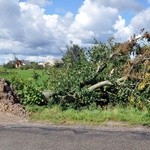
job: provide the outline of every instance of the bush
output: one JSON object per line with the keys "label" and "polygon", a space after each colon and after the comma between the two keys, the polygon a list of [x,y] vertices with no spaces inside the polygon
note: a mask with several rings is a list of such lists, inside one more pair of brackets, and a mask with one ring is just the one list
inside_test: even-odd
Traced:
{"label": "bush", "polygon": [[7,69],[11,69],[15,68],[15,67],[14,63],[10,62],[8,62],[8,63],[3,65],[3,67]]}
{"label": "bush", "polygon": [[12,84],[16,90],[18,95],[20,98],[20,102],[24,105],[46,105],[47,103],[47,101],[42,93],[42,87],[41,87],[37,84],[34,82],[33,83],[33,79],[31,79],[27,81],[25,81],[20,78],[16,76],[14,76],[11,80]]}
{"label": "bush", "polygon": [[37,65],[39,64],[35,62],[31,62],[31,64],[28,64],[21,66],[21,69],[27,70],[28,69],[36,69],[34,70],[39,69],[43,69],[45,68],[41,65]]}
{"label": "bush", "polygon": [[[96,66],[95,58],[90,59],[88,60],[89,55],[84,51],[87,51],[83,49],[76,45],[73,45],[66,53],[66,54],[63,59],[63,60],[65,64],[62,68],[50,68],[49,71],[49,88],[55,93],[53,96],[53,103],[61,105],[63,109],[70,108],[70,107],[76,109],[87,108],[94,103],[97,105],[102,105],[108,104],[110,100],[108,92],[111,93],[111,91],[107,91],[102,87],[95,91],[89,91],[88,88],[90,86],[97,83],[97,82],[102,81],[108,78],[105,74],[106,70],[105,71],[106,64],[101,64],[105,68],[101,70],[101,74],[99,76],[99,72],[95,73],[97,69],[97,65],[99,65],[98,61]],[[96,46],[95,47],[96,48],[101,47],[101,43],[100,45]],[[94,47],[93,49],[91,50],[95,51]]]}

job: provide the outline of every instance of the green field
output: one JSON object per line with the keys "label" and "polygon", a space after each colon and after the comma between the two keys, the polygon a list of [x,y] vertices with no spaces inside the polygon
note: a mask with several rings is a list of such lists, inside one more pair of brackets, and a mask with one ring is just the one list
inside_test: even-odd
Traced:
{"label": "green field", "polygon": [[12,77],[16,77],[20,78],[24,80],[28,80],[35,77],[34,76],[36,73],[39,77],[40,78],[36,81],[40,83],[40,82],[45,81],[48,77],[48,76],[45,71],[44,69],[40,70],[29,69],[25,70],[19,69],[6,69],[2,67],[4,66],[0,66],[0,78],[5,78],[3,79],[11,80]]}
{"label": "green field", "polygon": [[[45,71],[44,69],[40,70],[29,69],[25,70],[19,69],[6,69],[1,66],[0,67],[0,78],[3,78],[10,81],[14,78],[22,79],[24,81],[31,81],[33,85],[34,81],[35,82],[39,84],[40,85],[45,82],[48,78],[48,76]],[[35,76],[38,76],[36,79]]]}

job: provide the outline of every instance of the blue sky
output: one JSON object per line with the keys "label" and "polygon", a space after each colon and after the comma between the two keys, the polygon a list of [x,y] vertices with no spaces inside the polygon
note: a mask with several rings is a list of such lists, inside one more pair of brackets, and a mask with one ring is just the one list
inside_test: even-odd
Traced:
{"label": "blue sky", "polygon": [[13,59],[13,54],[14,54],[21,59],[26,59],[34,61],[46,61],[50,59],[57,58],[61,58],[62,54],[59,49],[65,50],[66,45],[69,45],[70,41],[73,41],[73,43],[78,44],[82,46],[90,46],[95,38],[100,41],[105,41],[111,36],[115,37],[116,41],[123,42],[127,40],[135,33],[138,35],[141,28],[145,28],[149,33],[150,29],[150,0],[0,0],[0,33],[1,31],[0,40],[0,64],[8,61]]}
{"label": "blue sky", "polygon": [[[69,11],[75,14],[77,13],[79,7],[82,5],[83,1],[84,0],[53,0],[51,5],[47,5],[44,7],[46,11],[47,14],[52,14],[56,13],[60,15],[64,15]],[[26,0],[20,0],[20,2],[26,2]]]}
{"label": "blue sky", "polygon": [[[69,11],[73,13],[74,14],[75,14],[79,11],[78,10],[83,3],[84,0],[54,0],[52,3],[52,5],[48,5],[44,7],[46,11],[44,11],[48,14],[53,14],[55,13],[60,15],[64,15]],[[135,12],[131,10],[128,10],[120,14],[126,19],[127,23],[129,23],[131,18],[136,14]],[[135,0],[138,1],[141,5],[145,10],[147,8],[149,4],[148,5],[147,0]]]}
{"label": "blue sky", "polygon": [[52,14],[56,13],[60,15],[64,15],[69,11],[73,13],[74,14],[76,14],[78,10],[78,8],[82,5],[83,1],[84,0],[55,0],[51,3],[53,4],[45,7],[47,15],[48,14]]}

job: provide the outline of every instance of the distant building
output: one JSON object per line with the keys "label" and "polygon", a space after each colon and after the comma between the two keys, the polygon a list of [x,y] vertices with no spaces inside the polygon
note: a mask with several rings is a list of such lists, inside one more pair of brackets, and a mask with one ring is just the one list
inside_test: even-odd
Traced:
{"label": "distant building", "polygon": [[31,65],[31,62],[27,60],[19,60],[19,59],[15,57],[15,60],[8,62],[11,63],[13,65],[14,65],[15,68],[20,68],[21,66],[30,65]]}
{"label": "distant building", "polygon": [[15,68],[19,68],[23,65],[22,61],[18,59],[19,60],[15,60]]}
{"label": "distant building", "polygon": [[44,68],[44,62],[39,62],[38,64],[39,66],[43,66]]}
{"label": "distant building", "polygon": [[27,60],[22,60],[22,65],[31,65],[31,62]]}
{"label": "distant building", "polygon": [[63,61],[60,59],[53,59],[49,60],[43,63],[43,65],[44,67],[49,66],[58,66],[63,65]]}

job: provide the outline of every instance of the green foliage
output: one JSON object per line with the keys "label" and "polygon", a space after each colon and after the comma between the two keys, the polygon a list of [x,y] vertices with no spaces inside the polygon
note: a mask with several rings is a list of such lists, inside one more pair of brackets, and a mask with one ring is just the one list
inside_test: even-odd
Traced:
{"label": "green foliage", "polygon": [[[59,69],[51,68],[49,71],[50,76],[49,83],[49,87],[55,94],[53,98],[53,102],[61,105],[64,109],[68,107],[71,107],[77,109],[84,106],[88,107],[90,103],[94,100],[94,97],[92,97],[93,94],[88,91],[87,92],[85,87],[85,89],[80,87],[80,83],[87,79],[91,76],[92,68],[88,68],[88,66],[80,66],[80,70],[79,67],[79,66],[77,67],[68,69],[64,68]],[[87,72],[87,69],[89,69],[89,72]]]}
{"label": "green foliage", "polygon": [[137,83],[134,89],[131,90],[134,91],[130,94],[128,98],[129,102],[130,105],[140,109],[143,110],[147,110],[147,108],[150,112],[150,73],[146,73],[143,78],[142,81],[137,82]]}
{"label": "green foliage", "polygon": [[89,53],[91,61],[95,63],[105,61],[109,58],[110,55],[109,55],[111,51],[111,50],[107,44],[103,43],[98,43],[94,45],[90,48]]}
{"label": "green foliage", "polygon": [[[83,108],[87,108],[94,103],[98,105],[103,105],[109,101],[109,97],[108,93],[103,87],[101,88],[97,91],[90,91],[89,92],[88,87],[102,80],[102,81],[108,78],[107,76],[106,78],[106,72],[112,68],[110,67],[106,71],[105,69],[101,72],[100,76],[95,74],[98,64],[99,66],[99,61],[93,61],[95,60],[93,59],[98,59],[93,56],[89,59],[89,56],[93,53],[98,50],[100,45],[100,49],[102,52],[102,44],[98,45],[94,47],[97,49],[92,48],[90,52],[90,55],[89,54],[86,56],[87,53],[84,52],[83,49],[76,45],[74,45],[68,49],[64,58],[65,65],[61,68],[50,68],[49,71],[49,88],[55,93],[53,96],[53,103],[55,104],[59,104],[61,105],[63,109],[70,108],[78,109]],[[111,66],[111,62],[108,66],[110,65]],[[104,59],[104,55],[102,58]],[[104,61],[107,61],[107,57],[106,60]]]}
{"label": "green foliage", "polygon": [[[51,104],[53,105],[57,104],[61,106],[62,109],[66,109],[70,108],[77,109],[89,108],[89,109],[93,106],[100,107],[104,108],[110,105],[113,106],[117,105],[135,107],[145,111],[150,110],[150,99],[149,95],[150,91],[150,64],[149,59],[145,62],[145,58],[149,58],[150,53],[149,52],[149,47],[140,48],[142,56],[137,56],[136,60],[132,62],[129,58],[130,43],[118,44],[118,46],[124,45],[121,49],[117,50],[117,44],[110,40],[105,43],[99,43],[96,41],[94,45],[86,49],[74,44],[70,47],[67,47],[67,50],[62,59],[64,64],[60,66],[55,66],[47,68],[46,72],[49,79],[40,80],[45,75],[33,71],[30,80],[24,81],[19,78],[14,78],[12,81],[16,88],[20,97],[21,97],[21,102],[25,105],[41,105],[48,104],[41,92],[44,89],[48,88],[53,93],[51,97]],[[108,81],[112,84],[103,85],[96,88],[90,90],[92,86],[103,81]],[[36,68],[38,63],[31,63],[32,68]],[[125,77],[124,81],[117,80],[123,77]],[[129,47],[125,47],[126,44]]]}
{"label": "green foliage", "polygon": [[84,62],[85,61],[86,63],[86,58],[84,48],[82,48],[77,45],[73,44],[71,47],[67,47],[67,50],[65,54],[62,59],[65,65],[65,66],[70,67],[74,67],[76,65],[81,65],[79,64]]}
{"label": "green foliage", "polygon": [[28,80],[26,80],[26,81],[19,77],[15,76],[11,79],[12,84],[16,90],[18,95],[20,99],[20,102],[24,105],[46,105],[47,103],[47,101],[42,93],[42,86],[39,86],[39,84],[33,81],[35,80],[31,78]]}
{"label": "green foliage", "polygon": [[[72,45],[71,47],[67,47],[67,51],[63,58],[64,63],[65,65],[63,67],[59,68],[54,67],[49,69],[49,78],[48,82],[50,90],[54,92],[52,99],[53,104],[59,104],[63,109],[72,108],[76,109],[87,108],[91,107],[93,104],[101,107],[109,105],[117,105],[128,106],[136,107],[143,110],[149,109],[149,85],[150,81],[148,77],[142,76],[143,80],[135,79],[131,77],[121,83],[117,83],[117,79],[123,77],[125,70],[128,70],[128,66],[125,65],[130,63],[129,54],[123,54],[118,56],[112,57],[111,56],[114,52],[115,46],[117,46],[110,41],[106,43],[99,43],[97,42],[91,47],[87,50],[82,48],[77,45]],[[106,80],[111,81],[112,85],[107,86],[103,86],[91,91],[87,89],[93,85],[97,83]],[[140,72],[143,72],[143,65],[139,63],[133,69],[131,65],[130,69],[134,70],[133,74],[135,75]],[[103,70],[96,72],[98,66],[104,66]],[[142,90],[138,88],[142,83],[145,84]],[[134,96],[134,102],[132,101]],[[114,70],[112,74],[110,73]],[[130,70],[127,72],[131,72]]]}
{"label": "green foliage", "polygon": [[18,93],[22,98],[22,101],[21,102],[25,105],[45,105],[47,102],[44,96],[39,88],[34,86],[31,84],[27,85],[24,85],[23,89]]}
{"label": "green foliage", "polygon": [[27,64],[20,67],[20,69],[24,70],[31,69],[38,70],[43,69],[45,68],[41,65],[37,65],[39,64],[36,62],[31,62],[31,64]]}
{"label": "green foliage", "polygon": [[2,66],[7,69],[11,69],[15,68],[15,67],[14,63],[10,62],[7,63]]}

